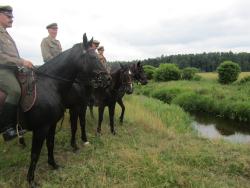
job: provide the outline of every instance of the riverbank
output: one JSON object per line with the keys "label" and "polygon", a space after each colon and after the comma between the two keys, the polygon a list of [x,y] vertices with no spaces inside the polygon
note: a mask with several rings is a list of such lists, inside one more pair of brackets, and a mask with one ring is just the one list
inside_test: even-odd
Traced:
{"label": "riverbank", "polygon": [[[241,84],[239,82],[229,85],[222,85],[217,82],[216,78],[217,74],[215,73],[202,73],[198,74],[203,77],[200,81],[187,81],[179,80],[181,81],[159,82],[151,82],[145,86],[137,86],[136,93],[141,94],[158,99],[166,103],[176,104],[180,106],[187,111],[194,112],[202,112],[210,114],[215,116],[239,121],[246,122],[250,122],[250,82],[246,82]],[[242,77],[250,74],[248,73],[242,73],[241,76]]]}

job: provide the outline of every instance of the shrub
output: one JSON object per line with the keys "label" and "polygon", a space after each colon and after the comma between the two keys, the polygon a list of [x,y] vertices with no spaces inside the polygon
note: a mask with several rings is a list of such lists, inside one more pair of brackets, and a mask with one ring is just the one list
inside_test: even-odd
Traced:
{"label": "shrub", "polygon": [[195,74],[193,78],[191,79],[194,81],[199,81],[203,78],[199,75]]}
{"label": "shrub", "polygon": [[179,94],[181,93],[181,90],[178,88],[160,88],[162,89],[158,89],[154,91],[153,91],[151,96],[154,98],[156,98],[166,103],[170,104],[173,99]]}
{"label": "shrub", "polygon": [[179,68],[174,64],[160,64],[159,68],[156,69],[153,76],[154,76],[155,81],[162,81],[179,80],[181,76],[181,74]]}
{"label": "shrub", "polygon": [[148,80],[149,78],[149,80],[153,78],[154,70],[155,72],[156,67],[149,65],[144,65],[143,68],[145,73],[147,77]]}
{"label": "shrub", "polygon": [[217,69],[218,74],[219,78],[219,82],[223,84],[228,84],[233,82],[237,80],[240,72],[240,66],[237,64],[231,61],[224,61]]}
{"label": "shrub", "polygon": [[198,70],[197,68],[190,67],[186,67],[188,68],[184,68],[182,71],[182,79],[186,80],[190,80],[194,78],[196,72],[197,74]]}

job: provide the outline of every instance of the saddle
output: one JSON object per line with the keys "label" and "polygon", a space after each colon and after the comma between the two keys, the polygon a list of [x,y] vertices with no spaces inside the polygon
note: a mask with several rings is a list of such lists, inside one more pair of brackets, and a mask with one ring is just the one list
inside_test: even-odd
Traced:
{"label": "saddle", "polygon": [[23,112],[26,112],[30,110],[34,104],[36,99],[36,83],[34,71],[33,71],[30,69],[28,69],[23,67],[19,69],[16,75],[17,78],[20,84],[21,90],[21,94],[20,105]]}

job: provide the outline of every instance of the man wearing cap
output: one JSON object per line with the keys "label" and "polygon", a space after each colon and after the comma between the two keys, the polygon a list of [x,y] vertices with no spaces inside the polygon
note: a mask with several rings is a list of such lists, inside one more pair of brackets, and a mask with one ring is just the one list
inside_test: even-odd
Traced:
{"label": "man wearing cap", "polygon": [[107,64],[106,58],[105,58],[103,54],[104,52],[104,48],[105,47],[101,46],[97,48],[99,61],[101,62],[108,72],[110,72],[110,68]]}
{"label": "man wearing cap", "polygon": [[50,24],[46,27],[48,31],[49,35],[49,36],[43,39],[41,43],[41,49],[42,55],[44,62],[47,62],[62,52],[62,48],[59,40],[56,39],[58,28],[57,23],[54,23]]}
{"label": "man wearing cap", "polygon": [[91,47],[95,49],[95,51],[98,47],[100,43],[98,40],[93,40],[92,45]]}
{"label": "man wearing cap", "polygon": [[31,62],[20,57],[15,43],[11,36],[8,33],[6,29],[12,27],[13,18],[12,11],[12,7],[8,6],[0,6],[0,92],[0,96],[1,100],[0,101],[4,102],[3,107],[0,111],[0,133],[4,132],[4,135],[9,138],[15,137],[16,135],[17,113],[17,109],[21,93],[20,87],[15,75],[15,71],[17,70],[17,67],[26,66],[24,67],[32,68],[33,66]]}

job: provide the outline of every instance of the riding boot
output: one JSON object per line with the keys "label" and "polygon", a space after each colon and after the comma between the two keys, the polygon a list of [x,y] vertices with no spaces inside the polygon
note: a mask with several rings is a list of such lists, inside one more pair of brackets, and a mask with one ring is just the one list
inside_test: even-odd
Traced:
{"label": "riding boot", "polygon": [[[17,135],[16,127],[17,123],[17,106],[12,104],[6,103],[4,105],[1,113],[0,116],[1,130],[2,128],[1,132],[4,131],[3,133],[3,137],[5,141],[8,141],[16,137]],[[25,133],[23,131],[19,131],[20,136],[21,135]]]}

